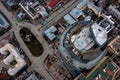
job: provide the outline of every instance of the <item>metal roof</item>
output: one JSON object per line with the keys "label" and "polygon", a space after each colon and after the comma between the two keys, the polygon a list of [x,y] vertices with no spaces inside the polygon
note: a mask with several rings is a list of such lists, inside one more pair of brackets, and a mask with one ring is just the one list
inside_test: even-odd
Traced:
{"label": "metal roof", "polygon": [[56,37],[57,36],[53,33],[57,31],[57,28],[54,26],[52,26],[44,32],[47,37],[48,37],[50,41],[53,41]]}
{"label": "metal roof", "polygon": [[8,22],[0,12],[0,25],[3,25],[0,27],[8,28],[9,27],[9,23]]}
{"label": "metal roof", "polygon": [[75,23],[76,21],[68,14],[67,13],[64,17],[65,20],[71,25]]}
{"label": "metal roof", "polygon": [[76,19],[80,16],[84,14],[83,13],[80,9],[76,8],[74,8],[70,13],[71,16]]}
{"label": "metal roof", "polygon": [[95,39],[95,40],[99,45],[103,45],[107,40],[108,37],[106,32],[105,29],[100,26],[96,23],[94,23],[91,27],[93,35],[94,35]]}

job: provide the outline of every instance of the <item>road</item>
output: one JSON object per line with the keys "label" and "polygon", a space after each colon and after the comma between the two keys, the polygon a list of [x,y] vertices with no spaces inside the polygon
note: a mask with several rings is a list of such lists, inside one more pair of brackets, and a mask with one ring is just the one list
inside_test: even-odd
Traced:
{"label": "road", "polygon": [[54,24],[56,22],[62,18],[65,14],[69,13],[72,9],[76,7],[76,5],[82,1],[83,0],[71,0],[71,2],[70,2],[66,5],[63,7],[59,9],[61,10],[59,10],[53,14],[46,20],[46,24],[41,28],[44,28],[40,31],[43,31]]}
{"label": "road", "polygon": [[[48,47],[47,48],[47,44],[48,43],[44,42],[43,47],[46,48],[43,54],[42,56],[35,58],[37,57],[33,57],[31,53],[26,46],[20,36],[19,32],[21,28],[18,26],[26,26],[27,28],[31,29],[34,35],[36,35],[36,30],[33,28],[36,26],[29,23],[24,23],[25,24],[23,25],[23,23],[19,23],[16,22],[14,18],[13,20],[12,17],[13,16],[11,12],[8,12],[8,11],[0,1],[0,11],[4,13],[4,14],[8,19],[11,23],[12,29],[4,35],[1,37],[1,39],[5,36],[11,33],[12,33],[12,30],[14,32],[17,39],[20,44],[21,47],[25,52],[29,58],[32,63],[32,65],[28,68],[33,70],[34,70],[34,69],[40,73],[40,75],[44,76],[46,80],[53,80],[53,79],[50,75],[46,70],[44,67],[44,60],[46,57],[48,53],[48,51],[46,51],[50,49],[47,49]],[[44,41],[44,40],[42,36],[39,34],[38,33],[38,37],[37,37],[40,42],[43,43],[40,41]],[[16,27],[16,23],[18,24]]]}
{"label": "road", "polygon": [[[22,21],[22,23],[18,23],[14,20],[16,19],[13,18],[13,14],[7,10],[1,2],[0,3],[0,11],[7,17],[10,22],[12,27],[10,31],[6,33],[0,38],[1,39],[5,36],[13,32],[14,32],[17,39],[20,44],[21,48],[25,51],[26,54],[29,58],[32,63],[32,64],[29,68],[30,70],[34,70],[34,69],[39,72],[42,76],[44,76],[46,80],[53,80],[53,78],[47,71],[44,66],[44,60],[48,54],[52,55],[53,53],[53,51],[50,46],[44,39],[42,36],[43,35],[43,31],[52,25],[61,18],[72,9],[80,2],[82,1],[80,0],[71,0],[71,2],[70,2],[63,7],[61,8],[50,16],[47,20],[46,18],[46,24],[42,27],[41,25],[37,25],[37,26],[30,23],[29,23],[24,22],[24,25]],[[32,56],[31,52],[29,50],[24,43],[20,36],[19,32],[21,28],[18,26],[24,26],[31,30],[34,35],[38,35],[36,37],[43,46],[44,48],[44,52],[40,57],[36,57]],[[38,29],[41,28],[41,29],[39,32]],[[17,26],[16,23],[18,24]]]}
{"label": "road", "polygon": [[64,62],[71,62],[68,64],[70,65],[70,63],[73,64],[71,66],[73,66],[77,68],[79,71],[80,68],[84,68],[88,69],[92,68],[96,63],[97,65],[97,63],[102,57],[106,55],[106,50],[103,51],[97,58],[86,63],[83,63],[79,60],[75,60],[77,59],[72,56],[74,58],[72,58],[74,61],[72,63],[71,60],[66,57],[71,57],[71,54],[68,52],[63,43],[64,43],[64,39],[69,31],[69,30],[74,29],[72,28],[76,26],[70,26],[62,35],[60,39],[60,44],[59,49],[60,53],[65,60]]}

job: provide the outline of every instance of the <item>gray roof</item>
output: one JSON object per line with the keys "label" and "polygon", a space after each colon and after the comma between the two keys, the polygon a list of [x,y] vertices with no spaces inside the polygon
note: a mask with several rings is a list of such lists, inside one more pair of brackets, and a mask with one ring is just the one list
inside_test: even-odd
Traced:
{"label": "gray roof", "polygon": [[58,29],[54,26],[52,26],[44,32],[47,37],[48,37],[50,41],[53,41],[56,37],[56,35],[54,34],[57,30]]}
{"label": "gray roof", "polygon": [[97,6],[92,2],[88,3],[90,4],[87,4],[89,8],[90,8],[96,13],[94,14],[98,14],[101,13],[102,9]]}
{"label": "gray roof", "polygon": [[35,74],[31,74],[26,80],[39,80],[36,76]]}
{"label": "gray roof", "polygon": [[9,27],[9,23],[8,22],[0,12],[0,25],[3,25],[0,27],[7,28]]}
{"label": "gray roof", "polygon": [[96,23],[94,23],[91,27],[93,35],[94,35],[95,40],[99,45],[103,45],[105,42],[106,44],[106,42],[108,38],[108,36],[104,28],[103,28]]}
{"label": "gray roof", "polygon": [[112,6],[111,4],[108,8],[109,12],[118,19],[120,20],[120,11]]}
{"label": "gray roof", "polygon": [[43,16],[41,17],[46,17],[48,14],[45,8],[40,4],[38,0],[20,0],[22,1],[18,4],[22,7],[21,8],[25,10],[25,12],[33,19],[35,19],[40,16],[39,15]]}
{"label": "gray roof", "polygon": [[74,8],[70,13],[71,16],[76,19],[80,16],[84,14],[83,13],[80,9],[76,8]]}
{"label": "gray roof", "polygon": [[6,2],[9,7],[10,5],[10,7],[14,5],[14,0],[9,0]]}
{"label": "gray roof", "polygon": [[68,14],[67,13],[64,17],[65,20],[71,25],[75,23],[76,21]]}
{"label": "gray roof", "polygon": [[81,9],[82,8],[86,5],[89,0],[83,0],[82,2],[78,3],[77,8]]}

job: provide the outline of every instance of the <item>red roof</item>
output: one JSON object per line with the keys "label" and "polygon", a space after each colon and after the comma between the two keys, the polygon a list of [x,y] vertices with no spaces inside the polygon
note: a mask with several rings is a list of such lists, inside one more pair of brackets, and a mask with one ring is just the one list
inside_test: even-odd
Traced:
{"label": "red roof", "polygon": [[6,72],[2,72],[0,76],[1,79],[2,77],[2,80],[9,80],[9,76]]}
{"label": "red roof", "polygon": [[54,43],[57,48],[59,45],[59,41],[57,40],[56,39]]}
{"label": "red roof", "polygon": [[108,68],[110,67],[106,67],[106,69],[105,69],[107,73],[109,76],[113,76],[115,74]]}
{"label": "red roof", "polygon": [[61,1],[62,0],[53,0],[47,4],[49,8],[50,6],[51,8],[55,6],[55,5]]}

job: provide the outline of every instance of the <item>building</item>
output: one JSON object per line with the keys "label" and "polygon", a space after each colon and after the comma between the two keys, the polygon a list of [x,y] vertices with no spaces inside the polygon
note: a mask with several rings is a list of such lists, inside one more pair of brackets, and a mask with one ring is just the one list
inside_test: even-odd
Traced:
{"label": "building", "polygon": [[3,15],[0,13],[0,27],[5,29],[9,27],[10,25]]}
{"label": "building", "polygon": [[89,36],[90,34],[89,28],[85,28],[79,33],[71,36],[71,42],[74,44],[75,48],[79,50],[80,51],[84,51],[88,50],[93,47],[95,43],[94,43],[93,39]]}
{"label": "building", "polygon": [[26,14],[22,12],[19,12],[17,16],[18,16],[19,19],[21,19],[25,18]]}
{"label": "building", "polygon": [[48,14],[45,8],[36,0],[22,0],[19,4],[24,11],[30,16],[33,20],[41,16],[44,17],[48,16]]}
{"label": "building", "polygon": [[12,7],[14,4],[14,0],[7,0],[7,2],[6,2],[9,7]]}
{"label": "building", "polygon": [[115,24],[110,21],[106,19],[101,20],[99,23],[97,23],[92,24],[91,28],[90,26],[90,32],[91,30],[93,37],[94,35],[94,40],[96,41],[98,45],[102,45],[106,43],[108,39],[109,36],[108,35],[114,28],[115,26],[113,25]]}
{"label": "building", "polygon": [[108,38],[107,31],[106,33],[105,29],[100,26],[96,23],[95,23],[91,26],[90,31],[91,31],[93,36],[94,36],[94,39],[98,45],[103,45],[105,42],[106,44],[106,42]]}
{"label": "building", "polygon": [[[107,51],[104,47],[105,47],[107,42],[108,42],[110,35],[109,37],[109,33],[113,30],[114,26],[114,23],[107,18],[99,19],[101,20],[97,21],[100,16],[102,17],[101,10],[101,9],[92,3],[87,0],[85,0],[83,1],[67,14],[63,17],[65,21],[70,25],[67,26],[69,26],[62,34],[59,41],[59,54],[61,58],[61,61],[73,76],[77,76],[82,70],[89,70],[93,68],[102,58],[106,55]],[[95,15],[97,19],[92,19],[95,17],[92,15]],[[77,20],[78,17],[78,22]],[[90,79],[93,80],[95,79]],[[82,3],[84,4],[81,4]]]}
{"label": "building", "polygon": [[75,19],[74,19],[68,14],[67,14],[63,17],[66,22],[70,25],[74,24],[76,22]]}
{"label": "building", "polygon": [[120,69],[109,57],[105,57],[101,59],[98,63],[93,69],[86,73],[82,73],[77,77],[73,80],[116,80],[114,79],[117,73],[118,73]]}
{"label": "building", "polygon": [[94,12],[94,13],[99,15],[100,16],[102,9],[98,7],[92,2],[88,2],[87,4],[88,8],[92,9]]}
{"label": "building", "polygon": [[60,56],[62,59],[63,64],[64,64],[73,76],[74,76],[78,75],[81,70],[84,69],[88,70],[95,66],[100,59],[106,54],[106,50],[101,50],[100,47],[102,47],[95,44],[97,44],[93,38],[95,38],[90,36],[91,34],[90,29],[90,25],[81,26],[76,24],[77,25],[71,25],[62,35],[60,39],[59,46],[59,52]]}
{"label": "building", "polygon": [[[101,9],[94,5],[88,1],[87,0],[85,1],[81,1],[85,4],[78,4],[82,6],[81,7],[77,5],[77,7],[72,10],[67,14],[63,17],[65,21],[70,25],[67,26],[69,26],[61,36],[59,44],[59,52],[60,56],[62,59],[63,64],[66,66],[70,73],[74,76],[79,74],[81,70],[85,69],[88,70],[92,69],[98,62],[100,60],[104,57],[107,52],[106,53],[106,49],[102,49],[103,46],[105,46],[109,38],[108,32],[109,33],[111,32],[114,27],[112,23],[106,19],[104,19],[97,23],[97,22],[91,19],[92,16],[90,14],[86,14],[85,12],[86,11],[79,8],[85,8],[88,7],[86,8],[94,11],[96,15],[102,14],[101,13]],[[81,16],[82,16],[84,15],[83,19],[78,22],[76,19]],[[89,21],[93,23],[89,24]]]}
{"label": "building", "polygon": [[107,19],[103,19],[99,24],[102,28],[104,28],[106,33],[108,33],[112,31],[115,27],[114,24],[116,23],[114,22],[108,17]]}
{"label": "building", "polygon": [[1,70],[0,76],[0,80],[9,80],[10,78],[9,74],[8,76],[6,69],[5,71],[5,68],[1,68],[0,72]]}
{"label": "building", "polygon": [[69,14],[75,19],[76,19],[82,15],[83,15],[83,13],[80,9],[76,8],[75,7],[72,11],[71,10]]}
{"label": "building", "polygon": [[44,32],[44,34],[51,43],[53,40],[55,40],[56,36],[55,33],[57,30],[58,29],[54,26],[52,26]]}
{"label": "building", "polygon": [[[8,43],[3,46],[2,48],[0,48],[0,52],[2,56],[7,56],[3,59],[3,62],[5,65],[10,66],[11,64],[15,63],[13,66],[13,67],[9,67],[9,69],[7,70],[7,72],[10,76],[15,76],[24,67],[26,66],[26,63],[25,60],[20,55],[16,49],[15,48],[12,44]],[[16,62],[16,63],[15,62]]]}
{"label": "building", "polygon": [[120,12],[115,6],[111,5],[106,9],[110,12],[110,15],[111,13],[113,17],[115,17],[119,22],[120,20]]}
{"label": "building", "polygon": [[87,6],[85,5],[90,1],[88,0],[84,0],[81,2],[77,4],[79,5],[75,6],[79,9],[81,9]]}
{"label": "building", "polygon": [[118,36],[112,40],[108,45],[108,47],[109,51],[115,54],[116,55],[120,55],[120,36]]}
{"label": "building", "polygon": [[33,72],[30,76],[25,79],[26,80],[39,80],[37,76],[36,76]]}
{"label": "building", "polygon": [[50,9],[51,10],[56,8],[56,7],[60,6],[61,3],[66,3],[68,1],[66,0],[50,0],[52,1],[48,2],[47,6],[49,10]]}

